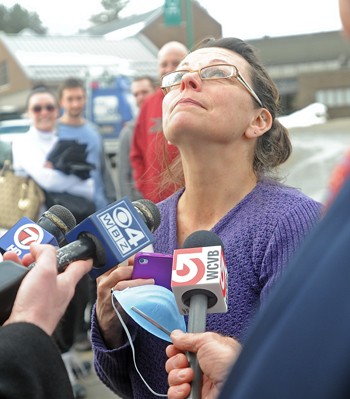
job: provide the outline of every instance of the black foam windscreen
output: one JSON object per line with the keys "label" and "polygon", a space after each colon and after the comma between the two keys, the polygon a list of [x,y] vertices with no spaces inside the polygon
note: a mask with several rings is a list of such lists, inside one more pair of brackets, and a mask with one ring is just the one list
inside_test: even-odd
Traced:
{"label": "black foam windscreen", "polygon": [[160,212],[158,208],[152,201],[145,199],[140,199],[132,202],[133,205],[138,212],[150,231],[153,232],[158,228],[161,222],[161,216]]}
{"label": "black foam windscreen", "polygon": [[68,229],[68,231],[72,230],[75,226],[76,225],[76,221],[74,215],[71,213],[72,212],[63,206],[59,205],[54,205],[47,210],[52,213],[62,220],[64,222]]}
{"label": "black foam windscreen", "polygon": [[184,248],[194,248],[214,246],[221,246],[224,252],[224,246],[222,241],[218,235],[210,231],[206,230],[199,230],[189,235],[184,242],[183,247]]}

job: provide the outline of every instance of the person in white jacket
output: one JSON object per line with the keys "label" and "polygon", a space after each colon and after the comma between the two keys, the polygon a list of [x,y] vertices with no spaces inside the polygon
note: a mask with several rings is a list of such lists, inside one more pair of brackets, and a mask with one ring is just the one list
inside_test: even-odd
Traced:
{"label": "person in white jacket", "polygon": [[15,173],[19,175],[29,175],[43,190],[48,191],[61,193],[66,192],[70,194],[93,200],[94,190],[93,178],[89,178],[84,180],[73,174],[68,175],[58,170],[54,169],[52,164],[46,158],[58,141],[55,125],[59,114],[59,109],[57,101],[54,95],[49,90],[44,87],[39,87],[31,92],[27,101],[27,116],[32,122],[32,126],[28,132],[17,137],[14,141],[12,146],[13,166]]}

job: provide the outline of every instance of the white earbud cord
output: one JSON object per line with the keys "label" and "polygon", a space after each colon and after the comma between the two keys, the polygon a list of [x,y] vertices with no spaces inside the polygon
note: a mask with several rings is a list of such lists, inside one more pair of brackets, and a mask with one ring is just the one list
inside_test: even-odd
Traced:
{"label": "white earbud cord", "polygon": [[130,344],[132,351],[133,356],[133,360],[135,367],[136,370],[142,380],[147,387],[154,395],[162,397],[167,397],[167,394],[161,394],[157,393],[150,387],[141,374],[136,364],[135,350],[133,344],[131,336],[127,327],[121,316],[114,303],[114,298],[113,291],[111,297],[112,301],[112,305],[124,329]]}

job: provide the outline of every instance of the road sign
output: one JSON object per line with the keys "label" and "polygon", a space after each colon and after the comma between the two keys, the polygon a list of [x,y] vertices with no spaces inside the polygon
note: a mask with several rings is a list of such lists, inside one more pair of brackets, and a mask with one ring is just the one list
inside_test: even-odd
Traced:
{"label": "road sign", "polygon": [[164,9],[164,15],[165,25],[169,26],[180,25],[182,21],[181,2],[181,0],[165,0]]}

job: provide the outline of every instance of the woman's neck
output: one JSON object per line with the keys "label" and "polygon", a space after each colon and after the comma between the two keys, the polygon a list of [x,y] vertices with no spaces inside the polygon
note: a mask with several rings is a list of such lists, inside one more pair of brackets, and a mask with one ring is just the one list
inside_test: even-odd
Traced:
{"label": "woman's neck", "polygon": [[177,209],[177,221],[178,227],[177,236],[180,247],[189,234],[195,231],[202,230],[209,230],[233,208],[248,194],[253,190],[257,183],[257,178],[248,161],[244,159],[244,155],[232,159],[234,154],[223,151],[219,157],[207,158],[207,162],[203,163],[203,159],[193,158],[188,162],[183,159],[186,189],[184,193],[180,198]]}

